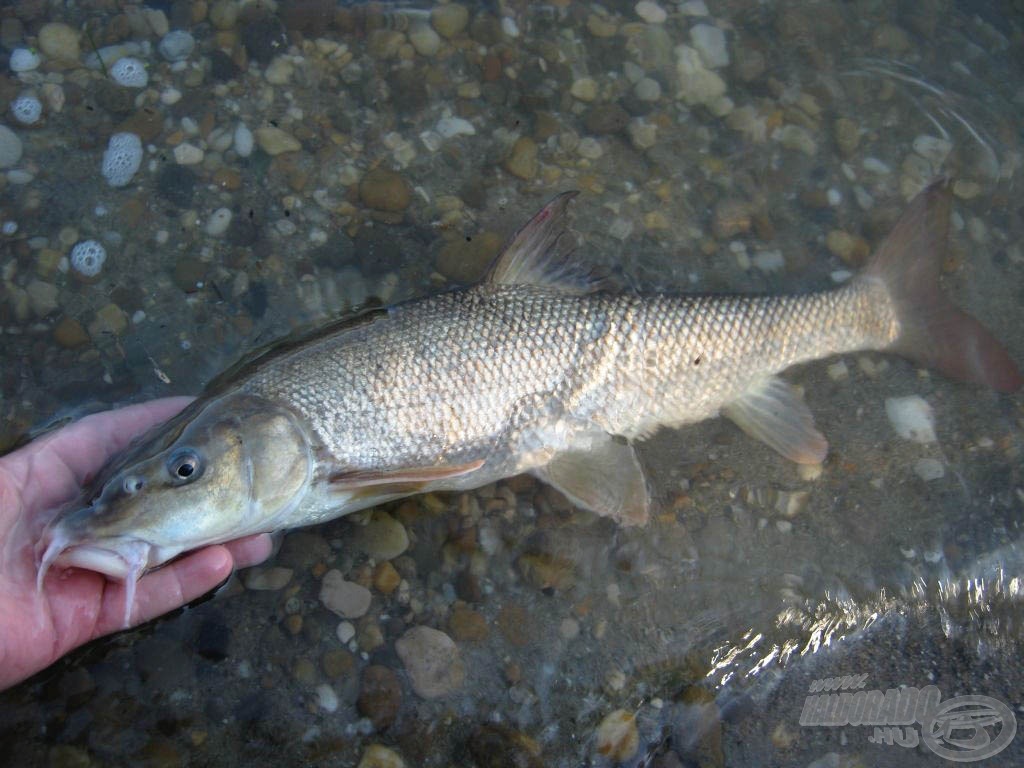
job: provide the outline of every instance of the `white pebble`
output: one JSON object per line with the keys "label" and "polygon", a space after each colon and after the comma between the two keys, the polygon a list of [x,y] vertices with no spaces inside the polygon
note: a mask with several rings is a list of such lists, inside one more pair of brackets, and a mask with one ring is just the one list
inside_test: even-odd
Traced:
{"label": "white pebble", "polygon": [[599,158],[603,155],[604,151],[599,141],[592,137],[585,137],[578,144],[576,150],[579,155],[587,159],[595,160]]}
{"label": "white pebble", "polygon": [[865,171],[879,175],[887,175],[891,173],[891,169],[886,163],[875,157],[865,157],[862,163],[862,166]]}
{"label": "white pebble", "polygon": [[650,0],[642,0],[635,5],[635,11],[640,18],[649,23],[654,24],[661,24],[667,19],[667,12],[657,3]]}
{"label": "white pebble", "polygon": [[128,184],[141,165],[143,151],[140,138],[133,133],[123,132],[112,135],[103,157],[101,173],[112,187],[122,187]]}
{"label": "white pebble", "polygon": [[70,256],[70,262],[73,269],[86,277],[95,277],[103,267],[107,256],[105,248],[95,240],[86,240],[78,243],[73,247]]}
{"label": "white pebble", "polygon": [[928,160],[936,170],[942,165],[951,151],[953,146],[951,142],[947,139],[925,134],[917,136],[914,140],[912,145],[914,152]]}
{"label": "white pebble", "polygon": [[436,125],[435,130],[443,137],[447,139],[461,135],[475,135],[476,131],[472,123],[462,118],[454,117],[443,117]]}
{"label": "white pebble", "polygon": [[120,85],[133,88],[144,88],[148,83],[148,76],[143,61],[133,57],[124,57],[115,62],[110,69],[110,76]]}
{"label": "white pebble", "polygon": [[222,235],[226,232],[231,222],[233,215],[231,210],[225,207],[213,211],[206,223],[205,230],[208,235],[215,237]]}
{"label": "white pebble", "polygon": [[933,414],[931,406],[921,397],[915,395],[896,398],[886,398],[885,403],[885,409],[890,422],[896,432],[905,439],[920,443],[933,443],[938,440],[935,432]]}
{"label": "white pebble", "polygon": [[752,259],[753,265],[761,271],[765,273],[774,273],[783,270],[785,266],[785,260],[780,250],[773,250],[771,251],[760,251]]}
{"label": "white pebble", "polygon": [[25,125],[32,125],[38,122],[42,113],[42,105],[40,101],[36,96],[30,94],[26,94],[18,97],[12,101],[10,107],[13,115],[17,121]]}
{"label": "white pebble", "polygon": [[571,640],[577,638],[580,632],[580,626],[578,621],[570,617],[571,618],[566,618],[561,621],[559,631],[562,638],[566,640]]}
{"label": "white pebble", "polygon": [[503,32],[510,38],[517,38],[520,33],[519,29],[515,21],[512,17],[506,16],[502,18],[501,24]]}
{"label": "white pebble", "polygon": [[204,158],[204,150],[189,143],[182,143],[175,148],[173,153],[177,164],[182,165],[195,165],[201,163]]}
{"label": "white pebble", "polygon": [[316,689],[318,700],[320,708],[330,713],[335,712],[338,708],[339,704],[339,700],[337,695],[332,687],[325,683],[321,683]]}
{"label": "white pebble", "polygon": [[690,36],[693,47],[697,49],[705,65],[712,69],[728,66],[730,60],[724,32],[716,26],[701,23],[693,26],[690,31]]}
{"label": "white pebble", "polygon": [[195,41],[192,35],[186,31],[182,30],[174,30],[164,35],[159,44],[158,49],[161,55],[168,61],[173,62],[185,60],[191,53],[195,46]]}
{"label": "white pebble", "polygon": [[647,102],[652,102],[656,101],[661,97],[662,91],[660,84],[652,78],[648,77],[642,77],[634,87],[634,93],[639,100]]}
{"label": "white pebble", "polygon": [[937,459],[931,458],[921,458],[916,461],[914,465],[914,471],[921,479],[927,482],[933,481],[942,478],[945,474],[942,462]]}
{"label": "white pebble", "polygon": [[827,372],[830,378],[835,381],[843,380],[849,377],[849,371],[847,366],[843,360],[840,360],[827,366]]}
{"label": "white pebble", "polygon": [[344,621],[338,624],[336,632],[338,638],[342,644],[346,644],[354,638],[356,631],[354,625],[350,622]]}
{"label": "white pebble", "polygon": [[250,129],[243,123],[239,123],[235,128],[233,140],[235,150],[240,157],[247,157],[252,153],[254,146],[254,137]]}
{"label": "white pebble", "polygon": [[842,193],[837,189],[831,186],[826,193],[826,198],[830,207],[837,207],[842,201]]}
{"label": "white pebble", "polygon": [[181,91],[174,87],[170,87],[163,90],[160,95],[161,102],[166,105],[172,105],[178,102],[182,97]]}
{"label": "white pebble", "polygon": [[6,220],[0,228],[3,234],[8,236],[13,235],[18,231],[18,225],[16,221],[10,220]]}
{"label": "white pebble", "polygon": [[12,51],[9,62],[10,69],[15,72],[25,72],[34,70],[40,65],[41,60],[38,54],[30,48],[18,48]]}

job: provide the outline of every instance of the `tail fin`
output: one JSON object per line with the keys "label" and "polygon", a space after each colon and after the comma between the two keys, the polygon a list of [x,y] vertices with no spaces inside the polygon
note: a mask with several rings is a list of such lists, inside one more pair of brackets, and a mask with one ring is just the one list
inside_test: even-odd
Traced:
{"label": "tail fin", "polygon": [[867,266],[864,275],[881,281],[888,290],[900,324],[900,335],[890,348],[895,352],[923,365],[937,370],[952,378],[981,383],[1003,392],[1017,391],[1024,382],[1017,365],[990,332],[975,319],[952,304],[940,290],[939,281],[941,267],[946,255],[952,190],[946,178],[932,183],[916,196]]}

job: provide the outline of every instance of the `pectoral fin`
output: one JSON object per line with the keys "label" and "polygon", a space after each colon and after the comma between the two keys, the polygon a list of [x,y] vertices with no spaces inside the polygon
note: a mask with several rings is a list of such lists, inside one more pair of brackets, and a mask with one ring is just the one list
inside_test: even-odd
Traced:
{"label": "pectoral fin", "polygon": [[827,440],[815,427],[812,414],[796,390],[788,383],[777,377],[771,377],[756,384],[743,395],[722,409],[722,414],[734,422],[749,435],[762,441],[787,458],[800,464],[814,464],[822,462],[827,454],[828,446]]}
{"label": "pectoral fin", "polygon": [[644,524],[647,520],[649,512],[649,497],[646,482],[634,448],[630,444],[617,442],[609,435],[603,435],[587,450],[568,450],[557,453],[546,466],[534,471],[538,477],[556,488],[574,503],[600,515],[610,517],[624,525]]}
{"label": "pectoral fin", "polygon": [[412,467],[389,470],[359,470],[338,472],[330,476],[329,481],[333,490],[352,492],[358,497],[360,491],[376,495],[409,494],[418,492],[430,483],[466,475],[479,469],[484,463],[482,459],[462,464],[425,467]]}

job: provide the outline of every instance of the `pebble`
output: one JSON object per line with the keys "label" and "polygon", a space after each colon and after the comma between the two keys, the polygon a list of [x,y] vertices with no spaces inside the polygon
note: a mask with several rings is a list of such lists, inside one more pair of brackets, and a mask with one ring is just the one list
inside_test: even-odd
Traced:
{"label": "pebble", "polygon": [[74,349],[82,346],[88,343],[90,339],[89,335],[79,321],[69,316],[66,316],[59,321],[53,330],[54,340],[62,347],[68,349]]}
{"label": "pebble", "polygon": [[485,640],[490,635],[486,619],[482,614],[470,608],[463,606],[457,606],[453,610],[449,620],[449,629],[456,640],[474,642]]}
{"label": "pebble", "polygon": [[322,580],[319,598],[327,608],[342,618],[358,618],[366,614],[369,609],[372,597],[368,589],[357,583],[346,581],[340,571],[333,569],[325,574]]}
{"label": "pebble", "polygon": [[174,30],[165,34],[158,45],[158,51],[164,59],[170,62],[182,61],[188,58],[195,46],[195,40],[189,32],[182,30]]}
{"label": "pebble", "polygon": [[395,722],[402,703],[401,685],[397,675],[390,668],[380,665],[370,665],[364,670],[360,679],[360,687],[356,705],[358,712],[371,721],[376,731],[383,731]]}
{"label": "pebble", "polygon": [[275,591],[284,588],[291,580],[293,573],[292,569],[278,566],[271,567],[256,567],[247,569],[244,573],[243,580],[246,589],[257,591]]}
{"label": "pebble", "polygon": [[835,381],[845,380],[849,375],[849,368],[843,360],[840,360],[827,366],[827,372],[830,378]]}
{"label": "pebble", "polygon": [[943,477],[945,473],[943,464],[940,460],[932,458],[921,458],[916,461],[914,465],[914,471],[921,479],[927,482],[939,479]]}
{"label": "pebble", "polygon": [[864,264],[870,254],[870,246],[864,238],[848,233],[842,230],[831,230],[826,236],[826,246],[828,250],[839,258],[845,263],[852,266],[860,266]]}
{"label": "pebble", "polygon": [[15,132],[6,126],[0,124],[0,168],[8,168],[18,163],[22,156],[23,150],[22,142]]}
{"label": "pebble", "polygon": [[662,90],[660,85],[657,80],[649,77],[644,77],[637,81],[634,87],[634,94],[640,100],[646,102],[653,102],[658,100],[662,94]]}
{"label": "pebble", "polygon": [[233,139],[233,145],[235,150],[240,157],[247,157],[251,155],[254,147],[254,137],[252,131],[243,123],[239,123],[234,130]]}
{"label": "pebble", "polygon": [[535,142],[528,137],[521,137],[513,145],[509,154],[504,161],[503,166],[507,172],[521,179],[530,180],[536,176],[539,167],[538,154],[538,148]]}
{"label": "pebble", "polygon": [[93,321],[89,326],[89,334],[93,340],[97,341],[110,335],[119,335],[124,332],[127,327],[127,315],[117,304],[109,303],[97,311]]}
{"label": "pebble", "polygon": [[597,729],[597,740],[596,745],[598,753],[616,763],[625,762],[635,755],[639,746],[639,735],[634,714],[620,709],[612,712],[603,718]]}
{"label": "pebble", "polygon": [[38,32],[38,46],[45,56],[66,63],[77,63],[80,54],[79,39],[79,33],[74,29],[66,24],[54,22],[43,25]]}
{"label": "pebble", "polygon": [[886,398],[885,403],[885,411],[895,432],[905,439],[924,444],[937,442],[932,407],[920,396],[913,395],[899,398]]}
{"label": "pebble", "polygon": [[294,72],[294,66],[288,57],[284,56],[276,56],[267,67],[264,73],[264,77],[269,84],[276,85],[286,85],[290,80]]}
{"label": "pebble", "polygon": [[41,59],[37,53],[32,49],[28,48],[17,48],[11,52],[9,63],[11,70],[18,73],[35,70],[41,64]]}
{"label": "pebble", "polygon": [[227,230],[231,223],[233,216],[232,211],[225,206],[214,211],[207,220],[205,227],[205,231],[207,235],[215,237],[223,235]]}
{"label": "pebble", "polygon": [[367,747],[357,767],[358,768],[405,768],[405,763],[399,755],[388,747],[374,744]]}
{"label": "pebble", "polygon": [[849,158],[856,150],[859,145],[860,137],[860,131],[858,126],[853,120],[843,117],[836,120],[834,124],[834,134],[837,145],[841,153],[844,157]]}
{"label": "pebble", "polygon": [[431,23],[440,35],[450,39],[461,33],[467,26],[469,19],[469,12],[466,7],[456,3],[449,3],[434,8],[431,13]]}
{"label": "pebble", "polygon": [[397,589],[401,582],[401,576],[391,563],[386,560],[377,565],[374,569],[373,578],[373,585],[375,589],[385,595],[389,595]]}
{"label": "pebble", "polygon": [[454,117],[445,117],[438,121],[435,130],[443,137],[447,139],[462,135],[475,135],[476,131],[474,126],[469,121],[462,118]]}
{"label": "pebble", "polygon": [[585,137],[579,143],[576,148],[576,152],[582,157],[587,159],[594,160],[598,159],[603,155],[604,151],[599,141],[592,137]]}
{"label": "pebble", "polygon": [[400,212],[405,210],[411,202],[411,191],[409,185],[400,174],[384,168],[378,167],[366,173],[359,182],[359,193],[362,203],[366,206],[375,210],[391,212]]}
{"label": "pebble", "polygon": [[469,238],[461,237],[448,242],[440,249],[436,264],[437,271],[452,281],[468,284],[476,283],[489,268],[501,247],[503,240],[495,233],[486,231]]}
{"label": "pebble", "polygon": [[816,155],[818,147],[816,142],[810,132],[802,126],[789,124],[777,128],[772,134],[772,138],[781,143],[784,147],[798,151],[810,156]]}
{"label": "pebble", "polygon": [[124,57],[117,60],[109,69],[110,76],[117,84],[130,88],[144,88],[148,83],[148,74],[142,61],[133,57]]}
{"label": "pebble", "polygon": [[40,318],[44,317],[58,308],[57,298],[58,290],[54,284],[35,279],[28,284],[25,289],[33,312]]}
{"label": "pebble", "polygon": [[458,689],[464,682],[465,668],[458,648],[452,639],[441,631],[425,626],[417,626],[407,631],[394,645],[407,671],[414,691],[422,698],[429,699],[442,697]]}
{"label": "pebble", "polygon": [[408,34],[409,40],[416,52],[422,56],[431,57],[437,54],[441,45],[441,38],[433,28],[427,24],[422,22],[413,25]]}
{"label": "pebble", "polygon": [[329,713],[335,712],[339,706],[339,700],[337,694],[329,684],[323,683],[316,687],[317,700],[320,708]]}
{"label": "pebble", "polygon": [[238,19],[239,11],[239,4],[234,0],[217,0],[210,9],[209,14],[210,21],[214,27],[219,30],[229,30],[235,27]]}
{"label": "pebble", "polygon": [[355,637],[356,630],[353,624],[347,621],[343,621],[337,626],[336,634],[339,640],[344,644],[346,644]]}
{"label": "pebble", "polygon": [[676,67],[678,79],[678,97],[690,105],[702,104],[710,106],[723,97],[726,91],[726,83],[719,75],[706,67],[699,52],[695,48],[685,45],[680,45],[675,48],[677,58]]}
{"label": "pebble", "polygon": [[294,663],[292,667],[292,674],[295,680],[304,685],[311,685],[315,683],[317,678],[317,674],[316,667],[313,662],[306,658],[299,658]]}
{"label": "pebble", "polygon": [[592,78],[588,77],[584,77],[575,80],[572,85],[570,92],[572,96],[581,101],[588,102],[592,102],[597,98],[598,92],[598,87],[597,82]]}
{"label": "pebble", "polygon": [[916,137],[912,144],[914,152],[928,160],[936,171],[942,166],[953,147],[952,142],[947,139],[925,134]]}
{"label": "pebble", "polygon": [[708,68],[713,69],[729,66],[730,60],[724,32],[718,27],[708,24],[699,23],[694,25],[690,30],[690,36],[693,47],[699,52],[704,63]]}
{"label": "pebble", "polygon": [[369,522],[358,529],[355,537],[354,546],[360,551],[368,556],[377,560],[391,560],[405,552],[409,545],[409,539],[404,526],[386,512],[377,512],[372,514]]}
{"label": "pebble", "polygon": [[667,12],[657,3],[650,0],[642,0],[635,5],[635,11],[638,16],[646,22],[652,24],[662,24],[667,18]]}
{"label": "pebble", "polygon": [[204,150],[192,144],[185,142],[175,147],[173,153],[176,164],[187,166],[201,164],[205,155]]}
{"label": "pebble", "polygon": [[657,128],[656,124],[648,122],[642,118],[635,118],[630,121],[627,129],[632,143],[634,147],[640,150],[644,150],[649,149],[654,146],[657,140]]}
{"label": "pebble", "polygon": [[301,144],[295,137],[282,129],[275,126],[261,126],[254,131],[256,142],[260,148],[269,155],[276,156],[284,153],[297,151],[301,149]]}
{"label": "pebble", "polygon": [[37,97],[31,94],[25,94],[16,98],[11,102],[10,107],[12,114],[17,121],[24,125],[33,125],[38,122],[42,114],[42,103]]}

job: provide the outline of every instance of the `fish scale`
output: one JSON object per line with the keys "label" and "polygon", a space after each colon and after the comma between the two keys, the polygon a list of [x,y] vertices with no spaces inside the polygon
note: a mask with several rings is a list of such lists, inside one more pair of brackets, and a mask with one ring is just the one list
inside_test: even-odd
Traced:
{"label": "fish scale", "polygon": [[800,296],[643,297],[600,294],[576,296],[537,286],[483,286],[407,304],[354,329],[304,346],[258,370],[240,385],[245,392],[292,404],[310,424],[336,464],[353,469],[430,465],[473,458],[503,459],[515,453],[518,446],[501,443],[502,437],[550,417],[553,404],[558,417],[593,422],[607,431],[631,437],[649,432],[653,424],[675,426],[709,417],[756,379],[773,374],[799,362],[837,353],[888,345],[897,331],[892,309],[883,287],[860,283],[840,290]]}

